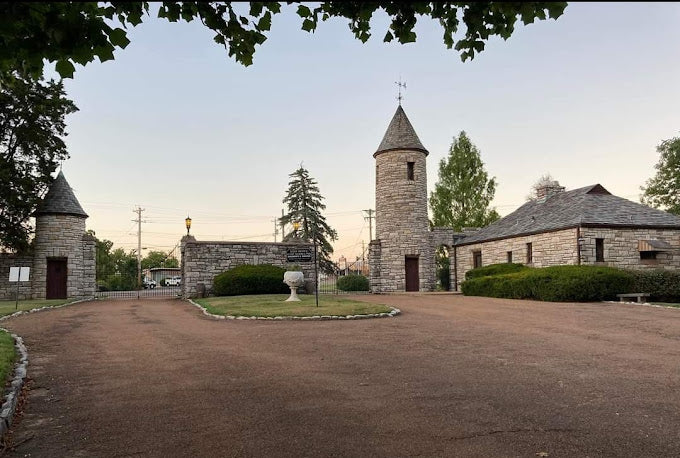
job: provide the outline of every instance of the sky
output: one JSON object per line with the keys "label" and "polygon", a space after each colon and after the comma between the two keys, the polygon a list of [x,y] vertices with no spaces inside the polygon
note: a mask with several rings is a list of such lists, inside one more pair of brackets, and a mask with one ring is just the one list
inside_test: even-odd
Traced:
{"label": "sky", "polygon": [[74,79],[64,80],[68,95],[80,110],[67,118],[69,159],[62,169],[89,217],[87,227],[127,251],[137,247],[134,207],[140,206],[143,211],[142,244],[146,250],[173,250],[185,232],[184,218],[192,216],[191,233],[199,240],[274,241],[274,219],[280,216],[290,174],[302,164],[316,180],[325,199],[327,220],[339,233],[333,258],[360,256],[369,239],[369,227],[362,210],[375,208],[374,154],[397,107],[397,80],[406,81],[403,107],[427,150],[428,191],[434,189],[439,161],[446,156],[453,137],[464,130],[479,149],[489,175],[497,178],[498,186],[492,205],[504,216],[524,203],[533,183],[547,172],[568,189],[599,183],[614,194],[638,202],[641,186],[653,175],[658,156],[655,148],[662,140],[680,135],[680,3],[571,3],[561,18],[520,26],[507,42],[494,37],[474,60],[463,63],[456,51],[445,48],[439,24],[425,17],[418,20],[416,44],[382,43],[388,22],[383,14],[376,14],[372,24],[375,36],[364,44],[354,38],[343,19],[322,22],[314,35],[300,30],[300,20],[289,6],[276,16],[266,42],[257,49],[252,67],[244,67],[230,59],[223,47],[212,42],[212,32],[199,23],[171,23],[152,17],[129,32],[130,46],[116,52],[114,61],[78,67]]}

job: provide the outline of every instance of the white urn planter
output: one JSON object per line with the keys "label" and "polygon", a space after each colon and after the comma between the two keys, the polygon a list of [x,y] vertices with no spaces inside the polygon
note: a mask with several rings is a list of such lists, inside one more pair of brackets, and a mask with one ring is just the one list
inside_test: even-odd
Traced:
{"label": "white urn planter", "polygon": [[285,302],[292,301],[301,301],[297,294],[297,287],[304,285],[304,277],[303,272],[299,271],[285,271],[283,282],[287,284],[291,288],[291,293],[290,297]]}

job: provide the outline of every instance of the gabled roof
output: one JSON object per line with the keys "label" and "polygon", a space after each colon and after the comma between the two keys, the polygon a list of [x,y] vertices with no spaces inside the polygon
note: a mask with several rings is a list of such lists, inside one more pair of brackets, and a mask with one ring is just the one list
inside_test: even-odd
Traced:
{"label": "gabled roof", "polygon": [[75,196],[72,189],[66,180],[61,170],[53,182],[48,192],[36,211],[33,216],[53,214],[62,214],[78,216],[86,218],[88,217]]}
{"label": "gabled roof", "polygon": [[680,229],[680,218],[669,213],[612,195],[602,185],[597,184],[552,195],[544,201],[529,201],[514,212],[484,228],[462,239],[458,245],[467,244],[569,228],[578,226],[636,228],[645,227]]}
{"label": "gabled roof", "polygon": [[429,154],[420,141],[414,129],[404,111],[400,104],[399,105],[376,152],[374,153],[374,157],[381,152],[404,149],[420,151],[426,154]]}

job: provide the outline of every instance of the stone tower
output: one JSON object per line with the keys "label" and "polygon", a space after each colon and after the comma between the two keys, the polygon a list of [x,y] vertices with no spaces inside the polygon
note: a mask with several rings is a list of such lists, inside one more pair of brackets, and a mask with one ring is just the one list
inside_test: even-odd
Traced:
{"label": "stone tower", "polygon": [[36,221],[32,281],[33,297],[50,299],[84,297],[94,296],[95,288],[95,239],[86,233],[85,222],[88,216],[80,205],[61,171],[52,184],[43,201],[34,214]]}
{"label": "stone tower", "polygon": [[431,291],[433,287],[434,252],[432,248],[427,211],[427,192],[426,159],[428,152],[420,141],[403,108],[399,105],[377,150],[373,155],[376,160],[376,237],[369,246],[370,279],[372,292],[379,293],[402,291]]}

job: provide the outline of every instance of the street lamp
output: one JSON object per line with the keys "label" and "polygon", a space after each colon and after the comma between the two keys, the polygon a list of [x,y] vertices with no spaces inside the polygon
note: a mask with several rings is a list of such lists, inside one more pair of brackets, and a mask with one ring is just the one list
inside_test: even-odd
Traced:
{"label": "street lamp", "polygon": [[189,235],[192,220],[188,215],[186,219],[185,218],[185,223],[187,231],[187,235]]}
{"label": "street lamp", "polygon": [[298,236],[297,232],[300,226],[300,223],[296,221],[297,222],[293,222],[293,226],[295,233],[296,238]]}

